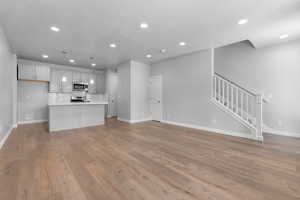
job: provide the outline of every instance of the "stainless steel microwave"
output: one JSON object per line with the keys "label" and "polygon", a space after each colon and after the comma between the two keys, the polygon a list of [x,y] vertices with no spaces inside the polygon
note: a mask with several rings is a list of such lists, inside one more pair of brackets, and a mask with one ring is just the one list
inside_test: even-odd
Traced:
{"label": "stainless steel microwave", "polygon": [[88,89],[88,84],[78,83],[73,83],[73,87],[72,90],[75,91],[87,91]]}

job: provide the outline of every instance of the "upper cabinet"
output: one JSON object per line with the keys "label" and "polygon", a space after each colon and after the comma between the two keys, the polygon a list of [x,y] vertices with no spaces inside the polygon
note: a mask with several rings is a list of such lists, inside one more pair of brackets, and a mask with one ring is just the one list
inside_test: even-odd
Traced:
{"label": "upper cabinet", "polygon": [[19,60],[18,63],[18,79],[20,80],[24,80],[43,81],[50,81],[50,68],[47,66],[36,62],[25,60]]}
{"label": "upper cabinet", "polygon": [[89,84],[89,73],[81,73],[81,75],[82,83]]}
{"label": "upper cabinet", "polygon": [[36,72],[37,80],[50,81],[50,68],[48,66],[42,65],[37,65],[36,68]]}
{"label": "upper cabinet", "polygon": [[73,88],[73,83],[81,83],[88,84],[88,92],[92,94],[105,93],[105,79],[104,74],[98,71],[88,72],[87,70],[81,71],[76,69],[70,70],[65,67],[60,68],[47,63],[37,62],[28,60],[18,59],[18,80],[45,81],[49,81],[49,92],[58,93],[71,93]]}
{"label": "upper cabinet", "polygon": [[66,93],[71,93],[72,91],[72,71],[63,70],[65,71],[53,69],[51,71],[51,77],[49,89],[49,92]]}

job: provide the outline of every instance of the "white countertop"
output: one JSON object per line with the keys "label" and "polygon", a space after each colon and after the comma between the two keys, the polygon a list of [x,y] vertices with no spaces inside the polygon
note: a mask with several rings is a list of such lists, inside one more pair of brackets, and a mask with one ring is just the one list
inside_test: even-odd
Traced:
{"label": "white countertop", "polygon": [[57,102],[49,103],[48,106],[67,106],[82,105],[105,105],[109,103],[105,101],[96,101],[94,102]]}

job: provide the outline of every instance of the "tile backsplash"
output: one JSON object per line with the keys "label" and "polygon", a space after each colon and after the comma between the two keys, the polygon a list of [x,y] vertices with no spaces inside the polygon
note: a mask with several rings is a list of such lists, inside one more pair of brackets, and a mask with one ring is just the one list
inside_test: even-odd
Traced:
{"label": "tile backsplash", "polygon": [[[85,95],[85,94],[80,92],[75,92],[77,93],[48,93],[48,102],[51,103],[59,103],[70,102],[71,96],[81,96]],[[100,101],[107,101],[107,95],[103,94],[86,94],[86,96],[88,100],[93,101],[91,102]]]}

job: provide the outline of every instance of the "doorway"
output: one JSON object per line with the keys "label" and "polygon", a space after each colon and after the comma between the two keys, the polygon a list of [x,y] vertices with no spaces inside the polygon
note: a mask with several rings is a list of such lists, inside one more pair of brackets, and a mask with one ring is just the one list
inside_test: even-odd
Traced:
{"label": "doorway", "polygon": [[150,95],[150,111],[152,116],[152,120],[158,121],[162,121],[162,76],[160,75],[156,76],[152,76],[150,79],[150,85],[149,89]]}

